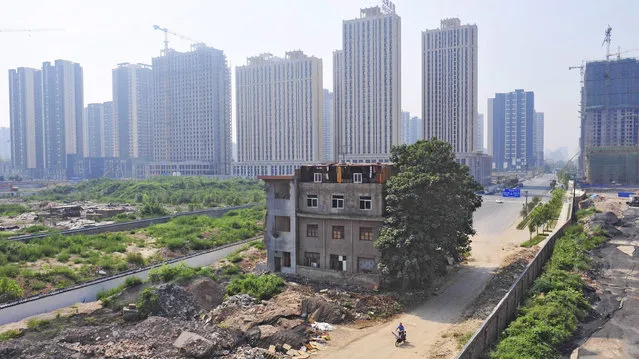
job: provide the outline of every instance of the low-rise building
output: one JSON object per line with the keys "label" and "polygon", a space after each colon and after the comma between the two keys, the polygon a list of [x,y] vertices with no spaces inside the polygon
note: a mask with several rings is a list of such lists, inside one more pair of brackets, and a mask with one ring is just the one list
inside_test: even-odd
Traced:
{"label": "low-rise building", "polygon": [[267,202],[267,212],[265,228],[265,240],[268,256],[268,266],[272,271],[299,275],[319,280],[348,282],[372,287],[380,283],[377,268],[379,252],[373,245],[385,218],[384,189],[385,182],[397,171],[389,164],[335,164],[302,166],[291,176],[264,176],[258,177],[266,182]]}

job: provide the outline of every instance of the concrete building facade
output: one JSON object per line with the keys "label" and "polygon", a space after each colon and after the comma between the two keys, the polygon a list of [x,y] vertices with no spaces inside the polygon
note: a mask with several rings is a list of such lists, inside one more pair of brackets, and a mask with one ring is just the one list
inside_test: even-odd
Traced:
{"label": "concrete building facade", "polygon": [[106,153],[105,148],[105,131],[106,125],[104,107],[103,103],[94,103],[92,104],[88,104],[84,111],[84,138],[87,138],[84,142],[84,152],[87,157],[105,157]]}
{"label": "concrete building facade", "polygon": [[324,88],[323,93],[323,133],[322,131],[323,139],[323,160],[330,162],[336,161],[334,146],[334,117],[333,113],[334,109],[334,93]]}
{"label": "concrete building facade", "polygon": [[534,93],[529,91],[516,90],[512,93],[495,94],[495,98],[489,100],[489,107],[492,103],[492,108],[489,108],[489,126],[492,130],[492,145],[493,169],[500,171],[525,171],[536,167],[535,156],[533,149],[534,139],[533,133],[534,127]]}
{"label": "concrete building facade", "polygon": [[42,74],[40,70],[27,68],[9,69],[10,139],[11,147],[11,162],[14,170],[32,177],[40,177],[44,168],[44,138],[42,99]]}
{"label": "concrete building facade", "polygon": [[153,161],[148,168],[151,175],[169,174],[170,169],[181,168],[185,170],[181,175],[227,175],[231,173],[231,96],[230,71],[223,51],[197,44],[192,51],[181,53],[170,49],[164,56],[153,58],[152,63],[153,84],[152,99]]}
{"label": "concrete building facade", "polygon": [[282,58],[267,54],[248,58],[247,65],[236,67],[236,108],[238,151],[238,160],[234,167],[234,174],[243,177],[253,177],[263,175],[292,175],[294,170],[303,164],[314,163],[324,160],[323,130],[324,112],[322,77],[322,59],[306,55],[300,51],[290,51]]}
{"label": "concrete building facade", "polygon": [[377,7],[361,9],[360,18],[343,21],[342,51],[334,53],[334,65],[337,61],[341,65],[334,68],[334,79],[337,83],[334,91],[339,109],[336,113],[336,138],[339,158],[351,162],[384,162],[388,160],[391,147],[401,143],[400,123],[401,113],[401,18],[395,13],[394,5],[388,3],[383,8]]}
{"label": "concrete building facade", "polygon": [[342,105],[344,101],[343,91],[344,79],[344,62],[343,51],[338,50],[333,52],[333,133],[334,137],[333,142],[333,150],[334,160],[337,161],[344,160],[345,154],[344,150],[346,146],[340,143],[341,129],[343,114],[343,107]]}
{"label": "concrete building facade", "polygon": [[46,176],[50,178],[62,179],[73,176],[73,169],[78,159],[84,157],[83,132],[83,117],[84,107],[83,84],[83,70],[79,64],[63,60],[57,60],[52,64],[48,62],[43,63],[42,74],[43,116],[44,144],[44,164]]}
{"label": "concrete building facade", "polygon": [[534,112],[533,137],[533,142],[534,166],[541,169],[544,165],[544,112]]}
{"label": "concrete building facade", "polygon": [[378,284],[377,264],[380,253],[374,246],[374,241],[384,221],[384,182],[395,173],[392,166],[385,164],[360,165],[356,164],[333,164],[329,165],[303,166],[293,176],[260,176],[267,184],[267,216],[265,234],[269,270],[294,273],[320,280],[344,281],[371,286]]}
{"label": "concrete building facade", "polygon": [[477,116],[477,130],[476,151],[479,152],[485,152],[484,149],[484,128],[485,124],[484,115],[480,113]]}
{"label": "concrete building facade", "polygon": [[582,137],[580,143],[583,165],[583,172],[589,182],[595,184],[608,184],[612,182],[626,184],[639,184],[638,162],[639,144],[639,77],[639,60],[630,58],[605,61],[588,62],[585,67],[584,84],[582,91]]}
{"label": "concrete building facade", "polygon": [[123,159],[139,159],[150,160],[152,156],[152,136],[151,117],[152,70],[150,66],[142,64],[136,64],[122,63],[112,70],[113,88],[113,98],[114,118],[112,122],[112,143],[108,147],[113,150],[106,157],[115,157]]}
{"label": "concrete building facade", "polygon": [[420,118],[415,116],[411,117],[409,112],[402,112],[401,130],[402,136],[402,143],[409,145],[414,143],[421,139],[423,133],[422,122]]}
{"label": "concrete building facade", "polygon": [[476,123],[478,87],[478,30],[476,25],[461,25],[459,18],[442,19],[440,28],[422,32],[422,118],[424,122],[424,131],[423,138],[428,139],[437,138],[451,144],[455,153],[470,153],[477,150],[477,127]]}

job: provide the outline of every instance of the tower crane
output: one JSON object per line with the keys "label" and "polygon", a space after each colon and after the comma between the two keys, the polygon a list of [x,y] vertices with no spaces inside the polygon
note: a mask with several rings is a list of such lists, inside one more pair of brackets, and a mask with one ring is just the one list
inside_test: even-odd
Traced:
{"label": "tower crane", "polygon": [[201,42],[195,40],[183,35],[174,32],[165,27],[162,27],[158,25],[153,25],[153,30],[158,30],[164,32],[164,48],[163,52],[165,56],[168,52],[169,48],[168,46],[169,42],[168,38],[168,34],[170,34],[177,37],[188,41],[192,43],[192,44],[201,43]]}
{"label": "tower crane", "polygon": [[609,24],[605,32],[605,37],[602,43],[602,47],[605,43],[606,47],[606,60],[608,61],[611,55],[610,53],[611,35],[612,28],[611,28]]}

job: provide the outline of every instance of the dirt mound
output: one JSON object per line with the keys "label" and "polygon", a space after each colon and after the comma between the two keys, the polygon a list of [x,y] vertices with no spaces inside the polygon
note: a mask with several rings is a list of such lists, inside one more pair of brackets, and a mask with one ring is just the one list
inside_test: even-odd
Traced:
{"label": "dirt mound", "polygon": [[266,348],[270,345],[279,345],[288,344],[295,348],[299,348],[308,342],[306,330],[307,326],[304,324],[291,329],[277,331],[271,335],[262,337],[259,342],[260,347]]}
{"label": "dirt mound", "polygon": [[188,292],[181,286],[170,283],[166,284],[163,284],[153,289],[153,293],[157,295],[157,300],[153,301],[149,312],[153,315],[171,318],[176,318],[187,319],[193,317],[199,312],[200,308],[194,297],[194,295]]}
{"label": "dirt mound", "polygon": [[185,289],[188,293],[192,294],[199,307],[205,310],[213,309],[222,303],[224,298],[225,292],[224,288],[210,278],[198,278],[185,287]]}
{"label": "dirt mound", "polygon": [[319,295],[303,299],[301,305],[302,316],[314,321],[325,322],[333,324],[337,324],[346,321],[352,320],[353,316],[349,311],[344,309],[339,303],[330,302]]}
{"label": "dirt mound", "polygon": [[589,223],[589,228],[599,227],[604,230],[607,231],[608,235],[613,236],[621,234],[620,230],[615,227],[623,224],[615,214],[611,212],[605,212],[603,213],[596,213],[591,219]]}

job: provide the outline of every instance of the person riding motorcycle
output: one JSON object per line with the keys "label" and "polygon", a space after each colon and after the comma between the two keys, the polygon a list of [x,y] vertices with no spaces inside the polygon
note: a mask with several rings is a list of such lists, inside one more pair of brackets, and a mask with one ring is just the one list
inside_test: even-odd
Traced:
{"label": "person riding motorcycle", "polygon": [[396,330],[397,330],[399,337],[402,341],[405,341],[406,339],[406,332],[404,327],[402,323],[400,321],[399,325]]}

